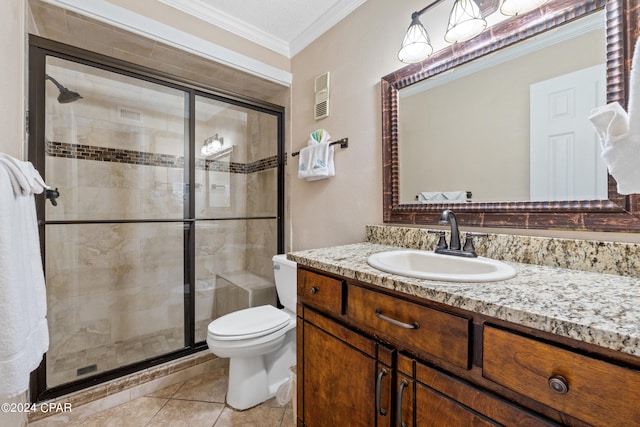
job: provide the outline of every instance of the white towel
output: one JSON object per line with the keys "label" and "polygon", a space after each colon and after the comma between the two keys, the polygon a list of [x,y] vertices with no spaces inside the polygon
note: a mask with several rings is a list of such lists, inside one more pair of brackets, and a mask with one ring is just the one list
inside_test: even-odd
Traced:
{"label": "white towel", "polygon": [[2,154],[0,160],[0,397],[14,396],[22,393],[28,389],[30,372],[37,368],[44,353],[48,350],[49,339],[46,315],[46,295],[35,207],[34,192],[42,192],[46,186],[38,173],[30,163],[21,161]]}
{"label": "white towel", "polygon": [[314,181],[331,177],[335,175],[334,154],[334,147],[330,145],[330,142],[322,142],[305,147],[300,151],[299,160],[298,177],[310,181]]}
{"label": "white towel", "polygon": [[618,193],[625,194],[640,193],[640,38],[635,45],[630,76],[630,87],[628,113],[616,102],[594,109],[589,118],[599,137],[602,149],[601,155],[607,166],[609,171],[616,181]]}
{"label": "white towel", "polygon": [[10,172],[9,176],[15,195],[24,195],[39,194],[50,187],[46,185],[43,179],[30,162],[21,161],[4,153],[0,153],[0,163]]}

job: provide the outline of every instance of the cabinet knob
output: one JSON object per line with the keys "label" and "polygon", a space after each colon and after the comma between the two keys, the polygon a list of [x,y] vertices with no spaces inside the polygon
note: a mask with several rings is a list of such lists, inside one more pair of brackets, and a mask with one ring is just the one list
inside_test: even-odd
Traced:
{"label": "cabinet knob", "polygon": [[548,381],[549,386],[554,393],[561,394],[566,394],[569,389],[567,381],[565,378],[559,375],[553,375]]}
{"label": "cabinet knob", "polygon": [[314,287],[311,287],[309,290],[309,292],[313,295],[314,295],[318,292],[318,288]]}

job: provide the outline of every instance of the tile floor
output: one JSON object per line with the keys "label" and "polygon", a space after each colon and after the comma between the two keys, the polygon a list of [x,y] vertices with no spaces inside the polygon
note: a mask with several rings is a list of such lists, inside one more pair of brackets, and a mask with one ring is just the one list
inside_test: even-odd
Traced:
{"label": "tile floor", "polygon": [[292,405],[281,406],[273,399],[247,411],[236,411],[225,405],[225,396],[227,385],[227,376],[215,370],[195,378],[179,383],[78,420],[74,420],[72,415],[59,414],[29,423],[29,427],[76,427],[80,426],[99,427],[156,427],[160,426],[175,427],[181,426],[198,427],[252,426],[259,427],[295,427]]}

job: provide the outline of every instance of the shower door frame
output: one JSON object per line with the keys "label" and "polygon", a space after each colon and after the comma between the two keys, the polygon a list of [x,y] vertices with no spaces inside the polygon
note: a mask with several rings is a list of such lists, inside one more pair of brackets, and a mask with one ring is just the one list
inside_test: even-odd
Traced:
{"label": "shower door frame", "polygon": [[27,158],[44,178],[45,174],[45,83],[46,57],[50,56],[93,67],[183,91],[188,97],[188,146],[185,153],[186,200],[183,219],[64,221],[45,221],[45,193],[36,196],[36,208],[43,265],[45,261],[45,224],[125,223],[181,222],[184,226],[184,282],[190,286],[185,296],[184,315],[184,347],[178,350],[71,382],[48,388],[46,381],[46,354],[37,370],[32,373],[30,386],[31,402],[37,402],[57,397],[205,350],[206,342],[195,342],[195,231],[197,222],[195,213],[195,164],[196,152],[195,129],[196,125],[195,112],[196,95],[276,116],[277,122],[277,216],[230,218],[220,218],[224,220],[244,220],[275,219],[277,223],[277,253],[284,253],[285,165],[284,107],[194,82],[166,73],[33,35],[29,35],[28,102],[27,128],[28,134]]}

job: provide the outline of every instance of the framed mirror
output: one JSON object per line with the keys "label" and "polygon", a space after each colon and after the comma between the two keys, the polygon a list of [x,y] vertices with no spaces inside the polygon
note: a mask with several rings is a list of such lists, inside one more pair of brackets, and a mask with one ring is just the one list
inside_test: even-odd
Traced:
{"label": "framed mirror", "polygon": [[[626,107],[628,81],[632,50],[639,31],[636,25],[640,0],[597,0],[589,1],[555,0],[534,11],[502,21],[468,42],[451,45],[422,62],[404,67],[382,78],[383,136],[383,185],[384,221],[388,223],[437,224],[442,209],[453,209],[466,226],[529,228],[556,228],[578,230],[640,232],[638,195],[622,196],[616,192],[616,183],[599,160],[599,144],[592,134],[589,151],[581,146],[577,155],[590,151],[591,158],[577,157],[571,161],[581,167],[592,165],[586,174],[573,180],[579,183],[588,182],[588,190],[566,185],[566,171],[574,169],[563,163],[555,166],[562,176],[554,179],[552,162],[539,160],[559,157],[536,151],[534,141],[542,126],[534,120],[547,114],[534,114],[536,93],[548,91],[547,81],[576,80],[576,73],[588,71],[601,80],[601,98],[589,101],[582,99],[573,102],[584,109],[589,102],[604,103],[617,101]],[[518,88],[511,83],[516,80],[523,80]],[[514,105],[521,105],[520,111],[516,117]],[[598,51],[586,54],[588,46]]]}

